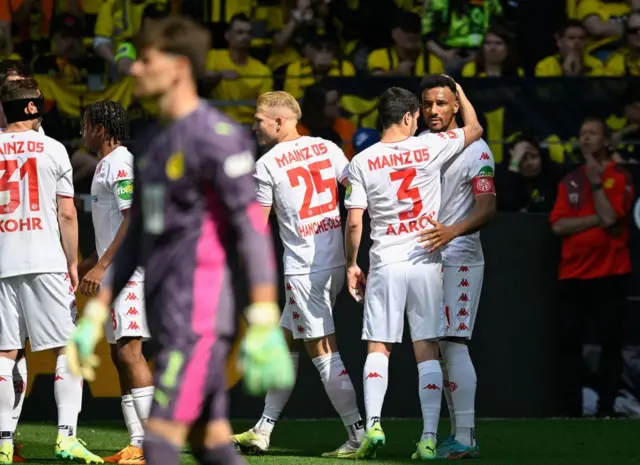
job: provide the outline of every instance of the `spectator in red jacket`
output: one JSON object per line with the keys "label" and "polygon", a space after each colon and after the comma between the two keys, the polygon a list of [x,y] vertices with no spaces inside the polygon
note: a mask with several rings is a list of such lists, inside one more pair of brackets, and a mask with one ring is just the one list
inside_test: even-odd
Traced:
{"label": "spectator in red jacket", "polygon": [[629,252],[629,231],[628,220],[633,198],[633,186],[629,173],[611,160],[610,139],[611,135],[603,120],[589,117],[582,125],[579,138],[580,149],[586,161],[585,165],[570,173],[559,183],[557,199],[549,219],[553,232],[562,238],[562,249],[559,270],[561,305],[557,312],[561,330],[561,363],[564,378],[558,384],[565,397],[566,415],[581,416],[582,362],[582,350],[586,325],[591,324],[598,333],[601,352],[595,390],[599,393],[598,415],[606,417],[614,414],[613,405],[619,386],[623,366],[622,357],[623,331],[626,312],[626,287],[631,268]]}

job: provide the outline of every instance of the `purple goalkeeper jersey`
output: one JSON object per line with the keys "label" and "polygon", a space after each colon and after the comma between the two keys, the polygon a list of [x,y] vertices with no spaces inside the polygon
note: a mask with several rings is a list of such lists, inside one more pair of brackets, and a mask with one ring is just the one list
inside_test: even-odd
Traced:
{"label": "purple goalkeeper jersey", "polygon": [[[134,197],[131,212],[131,222],[126,239],[118,252],[112,278],[115,298],[137,265],[145,267],[145,295],[149,326],[167,338],[180,337],[176,332],[192,331],[200,335],[212,328],[217,335],[231,335],[235,321],[233,295],[229,289],[233,281],[244,285],[275,284],[277,269],[274,260],[270,234],[261,207],[255,202],[256,188],[252,175],[254,162],[250,139],[242,128],[203,102],[195,111],[171,124],[158,134],[145,155],[136,157]],[[230,263],[241,264],[240,268],[233,267]]]}

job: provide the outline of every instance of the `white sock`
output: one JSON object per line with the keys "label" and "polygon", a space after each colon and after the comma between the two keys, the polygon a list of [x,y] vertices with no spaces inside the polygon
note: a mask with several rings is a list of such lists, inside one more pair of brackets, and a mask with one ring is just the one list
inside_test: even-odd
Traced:
{"label": "white sock", "polygon": [[81,409],[82,401],[83,382],[82,378],[71,374],[68,369],[67,359],[66,355],[62,354],[57,356],[54,386],[54,393],[58,411],[58,435],[72,437],[76,435],[78,416]]}
{"label": "white sock", "polygon": [[[276,423],[278,420],[291,395],[294,385],[290,389],[270,390],[267,394],[265,400],[265,405],[262,416],[253,429],[258,431],[263,434],[271,435]],[[295,377],[297,374],[299,359],[299,353],[292,351],[291,356]]]}
{"label": "white sock", "polygon": [[147,386],[149,387],[137,388],[131,389],[131,393],[133,400],[134,407],[136,411],[138,418],[143,425],[145,424],[149,416],[153,399],[154,393],[154,386]]}
{"label": "white sock", "polygon": [[141,449],[144,438],[145,431],[135,409],[133,396],[131,394],[122,396],[121,405],[126,426],[130,436],[130,444]]}
{"label": "white sock", "polygon": [[361,416],[357,404],[357,400],[355,391],[347,371],[340,356],[339,351],[334,353],[318,357],[312,360],[318,371],[328,396],[335,409],[340,416],[348,432],[349,440],[360,443],[364,435],[364,429]]}
{"label": "white sock", "polygon": [[422,438],[425,439],[430,436],[435,439],[437,435],[442,397],[443,376],[439,361],[437,359],[418,363],[419,389],[419,395],[424,424]]}
{"label": "white sock", "polygon": [[443,373],[443,389],[448,409],[451,428],[451,432],[450,435],[455,437],[456,433],[455,408],[451,395],[451,391],[456,389],[456,384],[451,385],[446,364],[442,359],[440,362],[441,369]]}
{"label": "white sock", "polygon": [[27,386],[27,367],[26,358],[23,357],[16,362],[13,371],[13,381],[15,396],[14,406],[12,415],[13,423],[12,433],[16,431],[25,398]]}
{"label": "white sock", "polygon": [[388,368],[389,360],[385,354],[374,352],[368,355],[365,362],[363,374],[364,379],[363,383],[365,408],[366,412],[366,427],[369,428],[375,423],[380,421],[382,408],[388,385]]}
{"label": "white sock", "polygon": [[15,361],[4,357],[0,357],[0,445],[13,442],[13,423],[12,414],[15,401],[15,393],[13,383],[13,370],[15,365]]}
{"label": "white sock", "polygon": [[440,343],[442,355],[447,367],[450,385],[456,387],[451,389],[451,394],[453,402],[455,406],[456,440],[465,445],[470,446],[475,446],[475,397],[477,382],[476,372],[470,357],[467,345],[453,342],[444,341]]}

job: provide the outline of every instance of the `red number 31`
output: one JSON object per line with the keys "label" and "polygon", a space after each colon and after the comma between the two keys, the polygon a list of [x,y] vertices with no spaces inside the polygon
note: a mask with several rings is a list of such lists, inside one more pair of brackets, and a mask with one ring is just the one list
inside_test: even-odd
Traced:
{"label": "red number 31", "polygon": [[[4,160],[0,161],[0,171],[4,171],[0,177],[0,192],[9,192],[9,199],[8,203],[0,205],[0,214],[10,214],[17,210],[21,203],[20,186],[21,180],[27,177],[27,183],[29,207],[31,211],[40,211],[40,204],[38,183],[37,158],[33,157],[27,159],[20,168],[17,160]],[[10,181],[15,171],[19,171],[20,180],[16,181]]]}
{"label": "red number 31", "polygon": [[[299,212],[300,219],[308,219],[331,211],[336,208],[338,199],[337,190],[337,185],[335,177],[324,179],[320,172],[321,170],[333,168],[330,159],[325,159],[308,165],[308,170],[304,167],[296,167],[288,170],[287,174],[290,181],[291,187],[298,187],[302,182],[305,186],[305,190],[302,207]],[[311,207],[311,203],[314,192],[321,193],[328,190],[331,192],[331,200],[327,203]]]}

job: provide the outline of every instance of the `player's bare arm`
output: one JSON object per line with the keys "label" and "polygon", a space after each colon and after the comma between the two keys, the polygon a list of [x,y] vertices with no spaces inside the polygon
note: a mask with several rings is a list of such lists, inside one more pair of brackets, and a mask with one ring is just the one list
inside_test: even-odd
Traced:
{"label": "player's bare arm", "polygon": [[95,249],[89,256],[83,259],[78,266],[78,273],[80,282],[88,272],[97,264],[98,260],[98,255]]}
{"label": "player's bare arm", "polygon": [[[595,159],[593,155],[589,154],[585,154],[586,166],[586,174],[592,186],[595,207],[597,215],[601,222],[600,226],[606,229],[616,225],[620,219],[618,217],[602,186],[602,177],[604,168],[603,164]],[[599,185],[600,188],[594,187]]]}
{"label": "player's bare arm", "polygon": [[430,218],[428,220],[433,227],[420,232],[419,243],[430,252],[437,250],[450,242],[457,237],[472,234],[478,231],[492,220],[496,212],[496,196],[489,194],[475,196],[475,206],[467,218],[457,223],[450,225],[444,225]]}
{"label": "player's bare arm", "polygon": [[79,289],[82,294],[86,296],[94,296],[98,291],[106,270],[113,261],[120,245],[123,241],[126,235],[127,229],[129,225],[129,214],[128,210],[122,211],[123,219],[112,242],[102,256],[88,272],[83,278],[80,284]]}
{"label": "player's bare arm", "polygon": [[460,85],[456,83],[457,93],[460,105],[460,109],[464,123],[463,129],[465,136],[464,148],[466,148],[473,143],[481,138],[483,133],[483,129],[478,120],[475,110]]}
{"label": "player's bare arm", "polygon": [[58,221],[60,229],[62,247],[66,258],[68,271],[71,282],[75,292],[78,286],[78,226],[76,209],[73,198],[67,197],[57,196],[58,217]]}
{"label": "player's bare arm", "polygon": [[363,221],[364,209],[353,208],[348,211],[347,222],[345,230],[345,245],[346,257],[347,279],[347,284],[350,295],[358,302],[363,302],[365,286],[366,286],[366,274],[357,266],[357,258],[360,245],[363,227]]}

